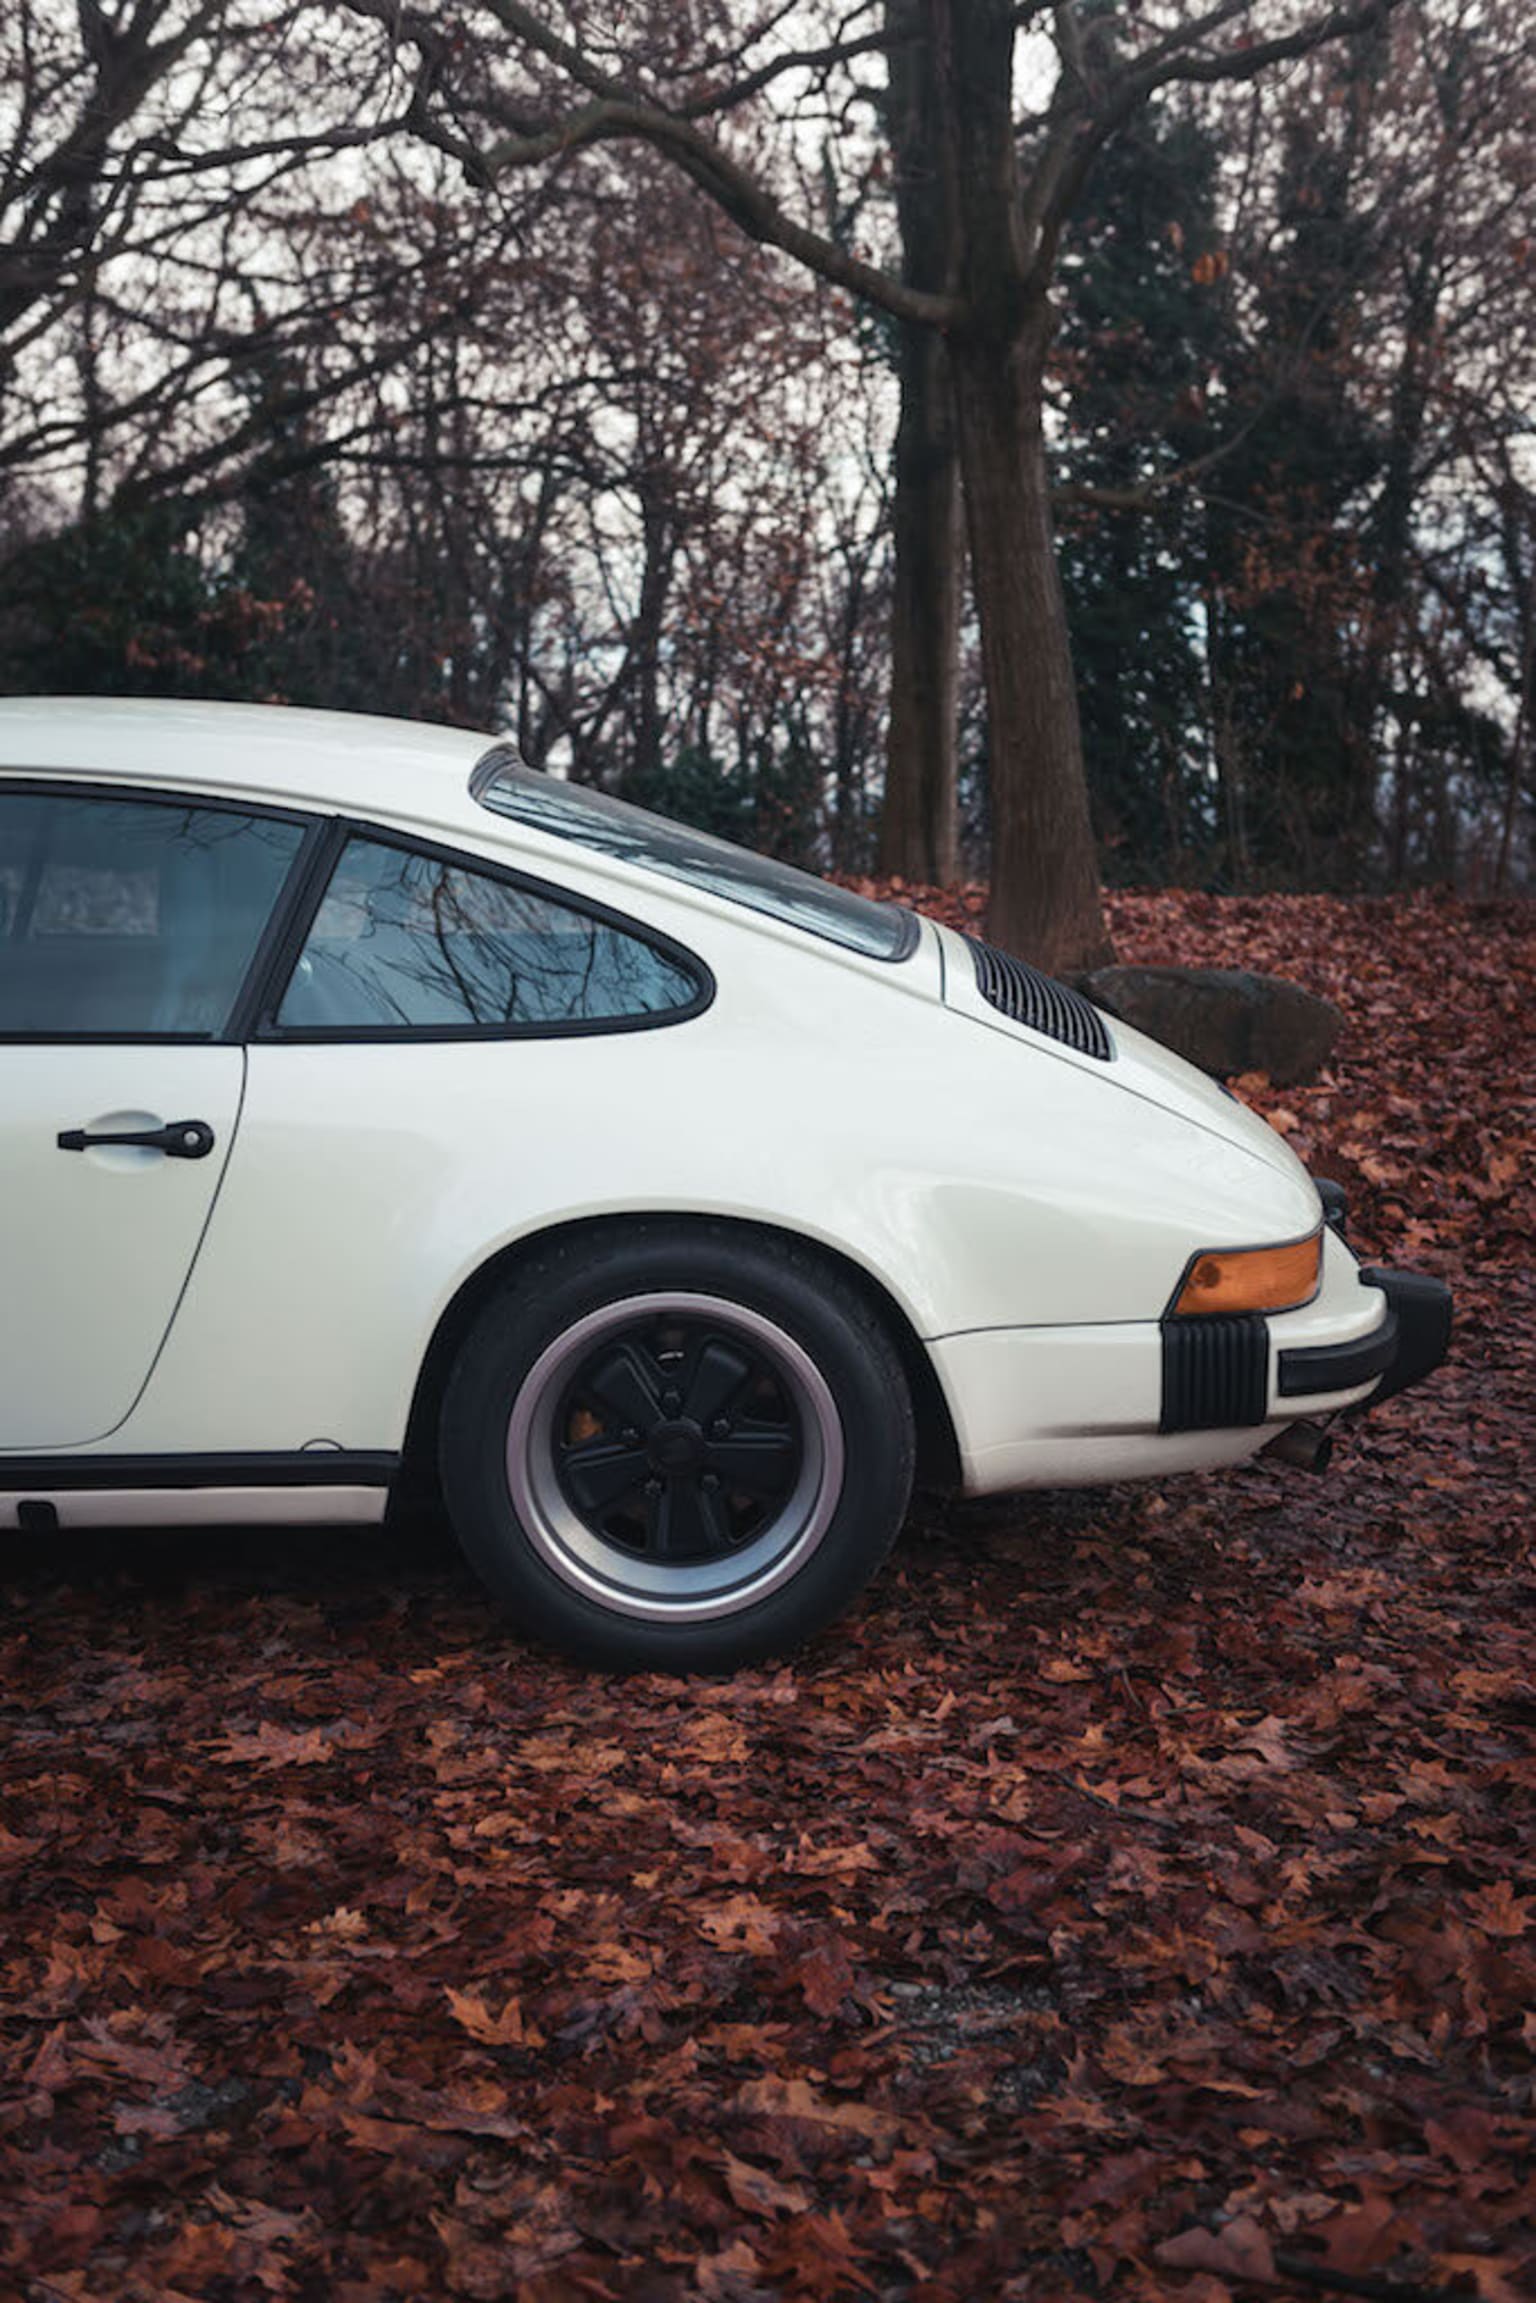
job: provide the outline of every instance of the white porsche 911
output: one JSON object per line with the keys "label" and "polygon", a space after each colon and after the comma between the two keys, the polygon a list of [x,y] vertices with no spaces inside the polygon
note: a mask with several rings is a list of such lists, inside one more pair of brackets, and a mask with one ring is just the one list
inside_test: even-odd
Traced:
{"label": "white porsche 911", "polygon": [[916,1470],[973,1494],[1219,1467],[1268,1447],[1315,1460],[1325,1419],[1412,1383],[1444,1357],[1451,1304],[1437,1281],[1356,1267],[1337,1215],[1281,1140],[1203,1076],[1010,955],[523,766],[504,743],[396,722],[260,707],[46,700],[0,702],[0,1526],[378,1519],[405,1480],[435,1479],[469,1558],[523,1627],[576,1655],[611,1664],[718,1669],[791,1646],[848,1605],[890,1547]]}

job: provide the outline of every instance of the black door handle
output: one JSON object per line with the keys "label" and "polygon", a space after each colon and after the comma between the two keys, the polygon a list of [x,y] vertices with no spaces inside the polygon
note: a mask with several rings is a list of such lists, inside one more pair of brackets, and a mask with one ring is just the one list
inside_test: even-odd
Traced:
{"label": "black door handle", "polygon": [[214,1149],[214,1131],[204,1120],[190,1119],[171,1123],[158,1129],[139,1132],[110,1132],[94,1134],[78,1129],[61,1132],[56,1139],[59,1150],[75,1152],[97,1147],[122,1145],[158,1150],[168,1157],[186,1159],[202,1159]]}

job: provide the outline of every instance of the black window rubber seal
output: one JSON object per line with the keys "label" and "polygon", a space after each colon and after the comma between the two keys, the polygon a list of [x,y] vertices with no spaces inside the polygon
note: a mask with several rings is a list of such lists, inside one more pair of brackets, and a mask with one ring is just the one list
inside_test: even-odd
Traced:
{"label": "black window rubber seal", "polygon": [[309,818],[305,838],[295,858],[264,929],[229,1018],[228,1037],[240,1045],[250,1038],[262,1013],[274,971],[282,964],[297,919],[313,916],[309,901],[313,894],[316,907],[329,871],[333,844],[331,822],[321,816]]}

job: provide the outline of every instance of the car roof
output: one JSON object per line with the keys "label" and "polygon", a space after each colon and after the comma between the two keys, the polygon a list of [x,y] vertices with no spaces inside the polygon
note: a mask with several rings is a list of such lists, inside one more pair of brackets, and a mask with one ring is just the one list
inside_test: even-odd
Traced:
{"label": "car roof", "polygon": [[[626,905],[642,898],[654,925],[655,906],[707,915],[716,923],[788,940],[823,961],[833,956],[883,976],[885,961],[852,952],[785,919],[771,919],[714,890],[683,884],[639,860],[597,851],[562,831],[511,819],[471,797],[470,772],[489,750],[512,751],[505,737],[387,717],[266,704],[155,698],[0,697],[0,777],[38,772],[168,791],[227,792],[249,802],[376,821],[502,854],[520,867]],[[684,933],[681,918],[659,924]]]}
{"label": "car roof", "polygon": [[68,771],[94,779],[245,792],[362,815],[386,812],[420,817],[425,802],[448,818],[463,818],[469,770],[495,739],[485,734],[385,717],[260,704],[181,700],[0,697],[0,768]]}

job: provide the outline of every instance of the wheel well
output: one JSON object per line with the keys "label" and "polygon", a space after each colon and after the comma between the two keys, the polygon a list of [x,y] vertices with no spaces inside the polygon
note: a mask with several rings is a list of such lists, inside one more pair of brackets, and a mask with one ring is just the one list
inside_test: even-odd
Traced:
{"label": "wheel well", "polygon": [[437,1426],[445,1388],[457,1352],[485,1303],[513,1276],[520,1265],[556,1245],[645,1222],[714,1235],[729,1231],[750,1238],[774,1237],[822,1260],[858,1289],[882,1323],[899,1355],[913,1406],[917,1443],[917,1476],[921,1485],[942,1490],[960,1484],[959,1450],[948,1406],[929,1356],[899,1304],[870,1273],[839,1252],[778,1227],[719,1217],[676,1217],[663,1213],[651,1217],[604,1216],[551,1227],[518,1241],[489,1259],[465,1282],[439,1319],[418,1375],[403,1448],[400,1488],[407,1499],[422,1500],[437,1495]]}

